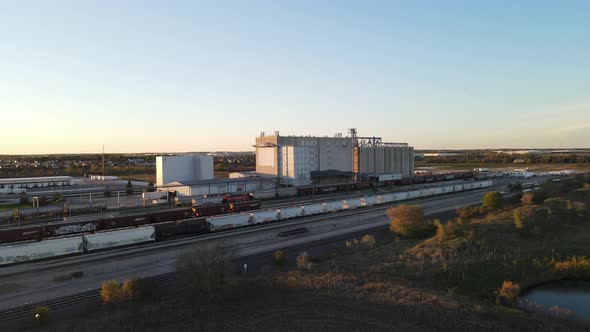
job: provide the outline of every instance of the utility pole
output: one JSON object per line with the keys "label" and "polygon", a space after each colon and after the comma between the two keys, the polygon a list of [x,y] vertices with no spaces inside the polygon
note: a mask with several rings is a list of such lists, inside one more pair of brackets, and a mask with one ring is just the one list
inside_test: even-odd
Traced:
{"label": "utility pole", "polygon": [[104,181],[105,171],[105,162],[104,147],[104,143],[102,146],[102,171],[103,179]]}

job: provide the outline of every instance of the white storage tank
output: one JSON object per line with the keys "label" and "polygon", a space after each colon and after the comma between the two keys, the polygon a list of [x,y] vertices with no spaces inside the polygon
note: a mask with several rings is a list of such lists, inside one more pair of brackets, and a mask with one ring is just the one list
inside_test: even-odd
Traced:
{"label": "white storage tank", "polygon": [[144,227],[130,228],[113,231],[101,232],[84,235],[86,250],[90,252],[98,250],[123,246],[141,243],[151,242],[155,241],[155,230],[153,226],[142,226]]}

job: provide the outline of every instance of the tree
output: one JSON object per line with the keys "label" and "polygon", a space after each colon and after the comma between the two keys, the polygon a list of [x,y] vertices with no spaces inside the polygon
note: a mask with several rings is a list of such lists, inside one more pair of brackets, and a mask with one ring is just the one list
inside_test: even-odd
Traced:
{"label": "tree", "polygon": [[534,203],[534,194],[531,192],[527,192],[522,195],[521,200],[522,205],[530,205]]}
{"label": "tree", "polygon": [[503,203],[503,197],[501,193],[495,191],[493,192],[489,192],[484,195],[483,200],[483,206],[489,209],[490,210],[495,210],[501,208]]}
{"label": "tree", "polygon": [[288,261],[287,256],[285,252],[281,250],[278,250],[273,253],[273,259],[275,264],[279,266],[283,266],[287,264]]}
{"label": "tree", "polygon": [[521,290],[519,284],[509,281],[504,281],[501,287],[498,292],[497,304],[510,305],[515,303],[519,296]]}
{"label": "tree", "polygon": [[100,296],[104,303],[109,304],[120,302],[124,299],[124,294],[122,290],[121,286],[117,280],[110,280],[104,281],[101,285]]}
{"label": "tree", "polygon": [[389,208],[386,213],[390,221],[390,231],[397,234],[408,237],[417,237],[424,236],[432,232],[432,227],[424,223],[424,213],[421,207],[410,205],[400,205],[400,206]]}
{"label": "tree", "polygon": [[126,186],[126,193],[129,194],[133,194],[133,186],[131,180],[128,180],[128,182]]}
{"label": "tree", "polygon": [[233,272],[230,262],[230,257],[223,251],[219,248],[204,246],[199,246],[179,256],[176,266],[179,278],[186,294],[194,298],[204,298],[210,300],[218,299],[227,294],[232,285],[230,281]]}

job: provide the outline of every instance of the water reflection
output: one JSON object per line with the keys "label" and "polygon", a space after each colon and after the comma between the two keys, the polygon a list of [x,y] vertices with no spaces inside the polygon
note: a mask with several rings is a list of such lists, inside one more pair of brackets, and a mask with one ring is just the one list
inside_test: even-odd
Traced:
{"label": "water reflection", "polygon": [[537,309],[545,310],[554,315],[561,316],[572,316],[577,319],[590,321],[590,281],[563,281],[547,284],[533,289],[522,296],[523,303],[522,304],[530,309],[534,309],[535,304],[540,306]]}

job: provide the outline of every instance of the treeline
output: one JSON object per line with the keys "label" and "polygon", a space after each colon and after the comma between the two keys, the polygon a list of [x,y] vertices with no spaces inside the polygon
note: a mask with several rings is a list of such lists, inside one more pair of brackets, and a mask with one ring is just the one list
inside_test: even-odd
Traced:
{"label": "treeline", "polygon": [[[50,154],[46,155],[0,155],[0,160],[38,161],[41,162],[54,161],[62,162],[73,161],[102,161],[103,154]],[[127,162],[128,159],[143,159],[147,162],[155,162],[156,155],[146,154],[105,154],[105,161],[122,162]]]}
{"label": "treeline", "polygon": [[[97,163],[86,166],[68,166],[55,168],[39,167],[28,167],[8,169],[0,169],[0,178],[36,177],[47,176],[74,176],[78,177],[93,174],[102,174],[102,166]],[[129,166],[105,166],[105,175],[125,176],[141,174],[155,174],[156,170],[155,166],[138,166],[133,165]]]}
{"label": "treeline", "polygon": [[256,164],[256,159],[255,155],[251,154],[246,154],[242,155],[227,157],[215,157],[214,159],[215,171],[248,171],[255,170]]}
{"label": "treeline", "polygon": [[434,157],[425,157],[423,160],[424,163],[431,163],[435,164],[446,163],[467,163],[490,164],[513,164],[516,159],[522,160],[527,164],[577,164],[590,163],[590,155],[567,154],[543,155],[526,154],[520,155],[515,154],[511,155],[507,154],[489,153],[473,153],[467,152],[456,156]]}

